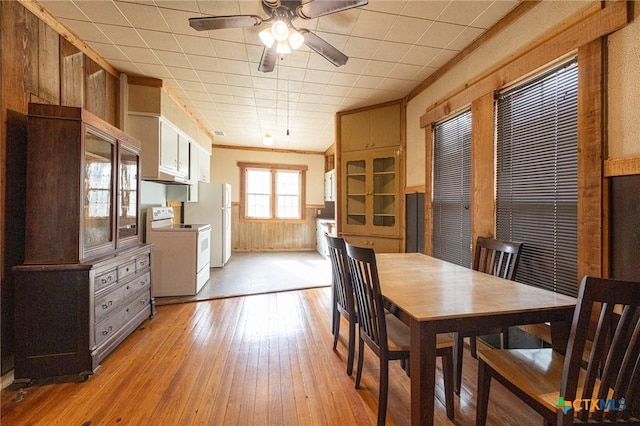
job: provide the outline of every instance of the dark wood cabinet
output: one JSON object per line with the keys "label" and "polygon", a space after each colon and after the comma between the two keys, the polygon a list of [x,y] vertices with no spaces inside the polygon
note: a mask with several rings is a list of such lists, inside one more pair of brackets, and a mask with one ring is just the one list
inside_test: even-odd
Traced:
{"label": "dark wood cabinet", "polygon": [[147,318],[154,314],[150,272],[153,245],[141,244],[139,229],[140,143],[94,115],[80,108],[35,104],[29,104],[28,126],[25,263],[15,268],[15,328],[16,340],[15,379],[25,381],[48,377],[92,374],[103,359]]}

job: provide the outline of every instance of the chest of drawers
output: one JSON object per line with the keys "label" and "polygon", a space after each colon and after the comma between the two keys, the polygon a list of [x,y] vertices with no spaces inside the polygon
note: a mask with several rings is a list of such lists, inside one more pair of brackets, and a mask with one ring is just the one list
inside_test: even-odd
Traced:
{"label": "chest of drawers", "polygon": [[15,380],[26,381],[41,378],[65,376],[88,376],[98,368],[101,361],[145,320],[155,313],[151,289],[150,267],[152,262],[152,245],[141,245],[131,249],[83,263],[66,265],[22,265],[14,269],[16,284],[16,341]]}

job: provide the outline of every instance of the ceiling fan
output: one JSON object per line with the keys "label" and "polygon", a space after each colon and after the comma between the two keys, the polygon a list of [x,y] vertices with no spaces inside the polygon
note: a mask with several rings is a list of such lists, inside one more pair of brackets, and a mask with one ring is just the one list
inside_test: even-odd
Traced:
{"label": "ceiling fan", "polygon": [[200,31],[257,26],[263,23],[273,23],[271,29],[262,30],[260,37],[265,45],[258,69],[262,72],[273,72],[278,55],[288,53],[304,44],[325,58],[336,66],[344,65],[349,60],[347,56],[330,44],[315,34],[304,28],[295,28],[292,23],[296,18],[311,19],[366,5],[369,0],[311,0],[307,2],[300,0],[261,0],[263,9],[270,17],[265,19],[255,15],[214,16],[193,18],[189,18],[189,25],[196,30]]}

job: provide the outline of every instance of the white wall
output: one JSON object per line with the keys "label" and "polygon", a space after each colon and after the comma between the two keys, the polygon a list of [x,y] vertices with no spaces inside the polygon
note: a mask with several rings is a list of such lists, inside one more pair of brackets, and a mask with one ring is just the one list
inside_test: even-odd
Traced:
{"label": "white wall", "polygon": [[294,165],[308,165],[306,176],[306,205],[324,205],[324,154],[307,154],[285,153],[266,151],[218,148],[214,146],[212,150],[211,163],[211,182],[223,182],[230,183],[232,187],[232,202],[240,202],[240,170],[237,165],[238,162],[245,162]]}

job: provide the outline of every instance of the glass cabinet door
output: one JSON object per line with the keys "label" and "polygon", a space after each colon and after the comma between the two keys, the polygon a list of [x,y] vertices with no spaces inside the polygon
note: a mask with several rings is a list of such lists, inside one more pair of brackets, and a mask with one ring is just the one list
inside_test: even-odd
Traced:
{"label": "glass cabinet door", "polygon": [[113,169],[115,153],[115,145],[110,141],[88,130],[85,135],[85,159],[84,182],[83,237],[85,258],[88,251],[107,245],[113,246],[114,241],[113,230],[113,196],[114,180]]}
{"label": "glass cabinet door", "polygon": [[346,223],[349,225],[367,225],[366,208],[367,189],[366,166],[366,160],[346,161]]}
{"label": "glass cabinet door", "polygon": [[396,189],[395,160],[394,156],[385,158],[375,158],[373,161],[373,226],[393,227],[396,222]]}
{"label": "glass cabinet door", "polygon": [[118,240],[120,241],[133,237],[137,240],[138,232],[138,183],[139,157],[137,153],[130,150],[125,147],[121,146],[120,152],[119,171],[119,178],[120,182],[118,206]]}

